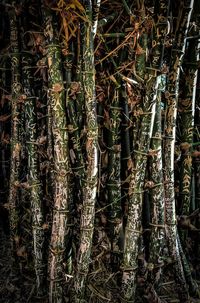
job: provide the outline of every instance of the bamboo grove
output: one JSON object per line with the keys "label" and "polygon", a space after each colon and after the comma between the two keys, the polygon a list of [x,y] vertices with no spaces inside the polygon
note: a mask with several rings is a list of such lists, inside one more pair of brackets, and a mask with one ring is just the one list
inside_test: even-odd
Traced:
{"label": "bamboo grove", "polygon": [[52,303],[77,302],[146,302],[155,303],[178,302],[199,302],[200,296],[200,93],[200,2],[196,0],[121,0],[35,0],[37,1],[17,0],[13,1],[1,1],[0,8],[0,221],[0,302],[47,302]]}

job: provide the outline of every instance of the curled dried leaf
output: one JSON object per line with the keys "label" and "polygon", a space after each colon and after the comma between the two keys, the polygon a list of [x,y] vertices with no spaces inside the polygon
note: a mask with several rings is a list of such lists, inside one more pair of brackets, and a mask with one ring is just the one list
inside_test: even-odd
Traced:
{"label": "curled dried leaf", "polygon": [[144,51],[143,48],[138,44],[137,43],[136,54],[137,55],[141,55],[145,53],[145,49]]}
{"label": "curled dried leaf", "polygon": [[47,141],[47,136],[42,136],[38,138],[38,144],[42,145],[46,143]]}
{"label": "curled dried leaf", "polygon": [[18,257],[21,257],[26,258],[27,256],[27,254],[25,246],[21,246],[17,251],[18,252],[16,252]]}
{"label": "curled dried leaf", "polygon": [[145,188],[153,188],[155,184],[154,183],[153,181],[147,181],[145,184]]}
{"label": "curled dried leaf", "polygon": [[180,144],[180,150],[184,152],[185,151],[189,150],[190,146],[191,145],[187,142],[184,142]]}
{"label": "curled dried leaf", "polygon": [[57,92],[58,93],[62,91],[63,90],[63,86],[59,83],[57,83],[53,85],[52,90],[53,92]]}
{"label": "curled dried leaf", "polygon": [[11,116],[12,115],[1,115],[0,117],[0,121],[3,122],[7,121]]}

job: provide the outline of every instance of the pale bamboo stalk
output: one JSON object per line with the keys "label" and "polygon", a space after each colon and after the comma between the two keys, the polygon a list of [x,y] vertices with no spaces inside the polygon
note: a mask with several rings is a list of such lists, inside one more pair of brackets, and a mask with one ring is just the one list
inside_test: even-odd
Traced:
{"label": "pale bamboo stalk", "polygon": [[[144,184],[145,174],[147,162],[148,153],[150,148],[150,139],[152,135],[153,126],[155,114],[155,105],[156,93],[158,86],[158,80],[152,77],[148,84],[149,85],[147,90],[149,93],[145,95],[146,102],[144,102],[146,106],[144,106],[145,111],[141,125],[140,138],[137,151],[135,149],[135,165],[132,171],[131,175],[131,179],[129,187],[129,198],[130,196],[129,205],[127,223],[125,229],[125,241],[124,248],[123,265],[122,288],[122,293],[123,299],[127,300],[134,299],[136,287],[137,260],[139,248],[139,241],[141,236],[142,230],[141,213],[142,215],[142,205],[144,189]],[[150,96],[153,96],[151,100]]]}
{"label": "pale bamboo stalk", "polygon": [[150,254],[148,262],[148,266],[150,274],[149,278],[152,283],[158,285],[159,283],[158,277],[162,276],[158,274],[163,264],[163,248],[165,240],[164,213],[164,192],[163,175],[162,152],[162,135],[161,98],[161,92],[165,86],[161,85],[162,77],[166,78],[165,76],[161,75],[158,89],[156,107],[156,112],[153,132],[151,140],[150,163],[150,181],[149,183],[151,199],[150,198],[151,208],[151,226],[150,249],[149,247]]}
{"label": "pale bamboo stalk", "polygon": [[153,35],[155,44],[152,50],[152,67],[160,71],[161,75],[157,77],[159,83],[158,86],[156,102],[156,111],[153,132],[151,140],[150,162],[149,173],[150,180],[149,187],[150,193],[151,215],[151,232],[149,250],[150,253],[148,262],[149,276],[150,282],[155,286],[159,285],[163,263],[163,248],[165,241],[164,212],[164,195],[163,172],[162,137],[162,96],[161,92],[165,92],[166,82],[166,75],[162,74],[163,64],[163,56],[164,52],[166,35],[168,30],[168,23],[167,19],[169,6],[169,0],[163,0],[161,1],[156,1],[155,4],[154,14],[155,28]]}
{"label": "pale bamboo stalk", "polygon": [[76,297],[75,302],[80,302],[80,300],[84,298],[84,294],[89,267],[92,244],[94,226],[95,210],[95,206],[97,190],[98,166],[98,152],[97,148],[98,132],[96,109],[95,86],[94,54],[94,36],[92,32],[92,5],[91,0],[84,0],[86,16],[88,20],[84,25],[85,31],[83,47],[83,79],[85,95],[86,124],[87,130],[86,148],[87,154],[87,164],[85,185],[83,189],[83,201],[80,226],[80,244],[77,259],[77,266],[75,278],[75,285]]}
{"label": "pale bamboo stalk", "polygon": [[178,243],[178,236],[176,222],[175,197],[174,186],[174,161],[175,139],[176,127],[177,107],[179,87],[179,81],[180,69],[185,51],[185,45],[187,33],[193,5],[193,1],[187,0],[182,2],[180,9],[178,18],[180,22],[180,27],[178,27],[176,34],[179,38],[177,43],[172,47],[172,55],[170,69],[168,78],[167,95],[166,93],[167,103],[167,107],[165,115],[164,159],[164,167],[165,165],[164,173],[165,195],[165,220],[169,251],[174,262],[174,272],[181,300],[188,301],[188,291],[185,279]]}
{"label": "pale bamboo stalk", "polygon": [[95,37],[96,33],[97,33],[98,21],[99,12],[100,10],[101,0],[96,0],[94,1],[95,3],[93,5],[93,27],[92,29],[94,37]]}
{"label": "pale bamboo stalk", "polygon": [[[138,147],[135,151],[134,166],[131,173],[130,190],[129,197],[130,195],[128,214],[127,224],[125,228],[125,243],[123,261],[122,292],[123,300],[134,300],[135,298],[137,265],[137,261],[139,249],[139,240],[141,239],[142,225],[141,221],[145,174],[150,145],[150,140],[152,135],[156,110],[156,105],[157,95],[160,79],[156,72],[161,68],[162,60],[162,44],[165,33],[165,29],[158,39],[158,43],[156,48],[154,48],[153,53],[152,64],[151,66],[149,60],[146,59],[147,45],[147,34],[145,31],[139,42],[142,48],[141,53],[136,56],[135,76],[139,77],[140,82],[143,83],[145,90],[145,94],[142,106],[142,120],[139,133]],[[142,8],[141,18],[145,18],[144,4],[142,0],[138,5]],[[164,6],[165,13],[166,13],[167,7],[166,2]],[[166,21],[164,27],[166,30]]]}

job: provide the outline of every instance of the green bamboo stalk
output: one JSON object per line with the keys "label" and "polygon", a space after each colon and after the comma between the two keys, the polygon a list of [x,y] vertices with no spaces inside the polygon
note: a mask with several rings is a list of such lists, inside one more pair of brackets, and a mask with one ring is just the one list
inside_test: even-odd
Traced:
{"label": "green bamboo stalk", "polygon": [[[181,128],[181,138],[183,143],[181,144],[182,150],[182,155],[181,170],[179,191],[180,191],[182,199],[181,208],[182,211],[181,214],[188,216],[193,208],[191,204],[195,197],[191,197],[191,194],[194,195],[196,191],[193,191],[194,184],[192,176],[193,175],[192,162],[192,153],[194,145],[193,143],[194,135],[194,125],[195,107],[197,80],[198,72],[199,50],[200,44],[198,40],[187,40],[187,54],[184,59],[183,63],[184,79],[184,84],[178,106],[179,106],[181,123],[184,127]],[[180,247],[181,256],[183,264],[186,280],[189,286],[189,291],[192,296],[200,297],[200,293],[198,287],[191,274],[191,270],[184,252],[186,250]],[[200,7],[196,1],[194,1],[194,5],[192,19],[199,27],[199,23],[198,16],[199,18]],[[181,246],[181,242],[187,244],[186,237],[189,232],[180,230],[180,234],[181,238],[180,246]],[[192,35],[198,34],[194,28],[192,31]],[[193,211],[196,209],[194,207]]]}
{"label": "green bamboo stalk", "polygon": [[165,205],[165,220],[169,251],[174,261],[174,272],[181,301],[182,300],[188,301],[188,291],[185,279],[180,252],[178,245],[178,236],[176,222],[175,197],[174,188],[174,159],[175,137],[177,108],[179,85],[179,81],[180,69],[185,51],[185,40],[187,33],[193,5],[193,1],[183,1],[179,11],[175,41],[172,47],[172,54],[168,79],[168,83],[166,96],[167,102],[167,107],[165,115],[164,144],[164,163]]}
{"label": "green bamboo stalk", "polygon": [[158,274],[163,264],[163,248],[165,240],[164,219],[164,190],[163,177],[162,154],[162,131],[161,102],[161,92],[164,88],[161,83],[163,77],[161,74],[160,81],[157,95],[156,106],[156,112],[153,132],[151,140],[150,163],[150,181],[149,185],[150,189],[151,216],[151,226],[150,249],[149,247],[150,254],[148,262],[148,266],[150,274],[151,283],[158,285],[159,283],[158,277],[162,276]]}
{"label": "green bamboo stalk", "polygon": [[[142,204],[144,188],[145,171],[147,163],[147,159],[150,146],[150,139],[152,135],[153,126],[155,114],[155,103],[158,85],[158,80],[157,75],[155,72],[148,74],[149,79],[145,77],[145,95],[143,99],[142,121],[140,126],[138,147],[135,151],[134,167],[131,173],[131,179],[129,189],[129,204],[127,224],[125,228],[125,242],[123,262],[122,292],[122,297],[126,300],[134,299],[136,284],[137,260],[139,248],[139,240],[141,236],[141,224]],[[138,65],[140,61],[143,68],[145,59],[144,58],[137,61]],[[140,73],[140,78],[145,75],[146,67]],[[145,42],[143,46],[147,46]],[[144,53],[139,56],[144,56]]]}
{"label": "green bamboo stalk", "polygon": [[178,106],[180,112],[179,115],[181,121],[181,125],[185,126],[181,128],[181,140],[182,142],[180,146],[182,154],[181,159],[181,164],[180,183],[179,190],[181,198],[181,213],[184,215],[189,215],[191,198],[190,197],[191,184],[192,164],[192,152],[193,134],[194,124],[195,96],[196,90],[195,90],[197,79],[197,55],[196,57],[197,49],[197,40],[191,40],[188,44],[188,55],[185,59],[183,63],[183,68],[184,86],[181,95],[179,99]]}
{"label": "green bamboo stalk", "polygon": [[[126,82],[122,85],[120,94],[122,106],[122,113],[121,136],[121,175],[121,201],[123,214],[123,218],[122,237],[119,238],[119,247],[121,252],[123,252],[124,248],[124,228],[127,217],[127,209],[128,203],[129,197],[128,199],[129,179],[130,172],[133,162],[132,164],[131,153],[131,148],[130,127],[132,123],[130,119],[128,99],[129,98],[128,93],[128,89],[130,88],[130,84]],[[131,141],[135,142],[134,140]]]}
{"label": "green bamboo stalk", "polygon": [[[163,248],[165,241],[164,216],[164,192],[163,175],[162,152],[162,97],[161,92],[165,92],[166,80],[166,74],[161,74],[157,78],[158,82],[158,86],[156,102],[156,111],[153,131],[151,140],[150,165],[149,169],[150,181],[149,185],[150,189],[151,217],[151,226],[152,230],[150,238],[150,244],[149,249],[150,253],[148,262],[149,274],[150,272],[149,279],[153,285],[159,285],[159,277],[161,277],[161,273],[159,274],[163,265]],[[155,1],[154,17],[155,27],[153,34],[154,40],[153,39],[152,60],[152,68],[158,70],[162,73],[163,63],[163,59],[165,40],[168,28],[168,24],[167,20],[169,3],[169,0]]]}
{"label": "green bamboo stalk", "polygon": [[[194,166],[195,186],[195,207],[196,209],[200,208],[200,161],[199,157],[195,157],[194,160]],[[200,115],[199,110],[195,110],[195,128],[194,139],[199,143],[200,139],[200,135],[199,137],[200,131],[200,125],[199,123],[200,119]],[[200,106],[200,69],[198,69],[197,77],[196,96],[195,105],[195,109],[198,109]],[[195,247],[196,253],[195,255],[197,260],[199,261],[200,251],[200,233],[199,233]],[[200,228],[200,219],[198,219],[197,222],[197,227]]]}
{"label": "green bamboo stalk", "polygon": [[[137,40],[136,48],[135,65],[135,75],[139,81],[140,80],[143,84],[145,75],[146,69],[146,59],[147,61],[146,55],[146,51],[148,47],[147,44],[147,39],[148,35],[145,30],[142,34],[140,34],[138,39]],[[140,12],[140,15],[137,21],[142,24],[144,22],[145,18],[145,11],[144,0],[138,0],[137,3],[137,8]],[[140,33],[142,32],[142,27],[139,27],[141,28],[137,31]]]}
{"label": "green bamboo stalk", "polygon": [[[79,178],[80,188],[83,186],[85,175],[85,168],[81,147],[79,131],[74,103],[75,100],[70,96],[71,92],[73,92],[73,87],[80,84],[77,82],[71,82],[70,88],[68,90],[66,103],[67,101],[67,108],[69,123],[70,123],[68,127],[70,135],[70,141],[72,142],[73,150],[73,154],[71,155],[72,169],[77,180]],[[81,197],[81,192],[80,195]]]}
{"label": "green bamboo stalk", "polygon": [[79,135],[81,135],[81,131],[83,130],[84,124],[85,111],[84,98],[83,78],[83,57],[81,45],[84,43],[84,37],[85,37],[83,28],[83,24],[84,23],[80,22],[80,28],[78,31],[77,36],[77,40],[76,44],[77,48],[76,69],[74,80],[80,84],[80,90],[76,97],[77,117],[78,121],[77,121],[79,129]]}
{"label": "green bamboo stalk", "polygon": [[147,162],[147,158],[150,146],[150,140],[152,133],[152,129],[155,112],[155,106],[153,106],[155,99],[155,93],[157,89],[157,80],[156,82],[153,76],[148,83],[147,91],[144,102],[144,114],[141,125],[140,136],[140,140],[138,143],[138,147],[135,151],[135,164],[134,168],[131,173],[131,178],[129,190],[129,204],[127,224],[125,228],[125,243],[123,261],[123,271],[122,286],[123,296],[125,300],[129,300],[134,298],[136,283],[135,278],[136,280],[137,263],[139,239],[140,239],[142,230],[141,222],[142,206],[144,187],[145,171]]}
{"label": "green bamboo stalk", "polygon": [[[142,48],[138,54],[136,51],[136,58],[135,75],[145,86],[145,93],[143,101],[142,114],[142,119],[138,136],[139,137],[137,150],[135,150],[134,167],[131,174],[130,189],[130,197],[127,224],[125,230],[125,243],[123,263],[124,268],[123,271],[122,283],[123,291],[123,298],[126,300],[134,300],[135,294],[136,284],[137,260],[139,248],[139,241],[141,236],[142,228],[141,220],[145,173],[147,163],[147,159],[150,147],[150,139],[152,135],[155,115],[155,109],[158,90],[160,79],[156,72],[161,68],[162,60],[162,44],[166,30],[166,20],[164,23],[164,29],[158,40],[158,44],[153,51],[152,61],[152,65],[146,60],[147,40],[147,34],[145,31],[139,41]],[[142,7],[142,18],[144,18],[144,4],[141,0],[140,6]],[[167,7],[166,2],[163,11],[166,15]],[[162,212],[163,208],[162,202],[158,201],[161,203],[161,209],[158,210]],[[161,164],[162,157],[158,162]],[[163,195],[161,186],[161,194]],[[161,212],[161,219],[163,214]]]}
{"label": "green bamboo stalk", "polygon": [[113,21],[117,15],[117,13],[115,12],[105,18],[100,19],[98,23],[98,27],[100,28],[107,24],[109,22]]}
{"label": "green bamboo stalk", "polygon": [[[192,174],[192,161],[193,137],[194,121],[195,99],[196,92],[197,72],[197,57],[196,55],[197,41],[193,40],[189,40],[188,47],[189,54],[183,63],[184,73],[184,85],[181,96],[179,99],[178,105],[180,113],[179,114],[181,122],[181,140],[182,138],[181,149],[182,154],[181,157],[180,180],[179,190],[181,214],[188,216],[190,213],[192,199],[191,198]],[[186,258],[184,254],[185,249],[180,248],[186,280],[189,286],[189,292],[193,295],[198,295],[198,288],[196,284],[191,275],[190,269]],[[188,235],[188,230],[180,230],[181,243],[186,245],[186,239]]]}
{"label": "green bamboo stalk", "polygon": [[188,261],[183,250],[181,242],[179,236],[178,239],[178,245],[183,266],[185,277],[186,280],[189,286],[189,291],[191,295],[195,297],[200,298],[200,292],[199,287],[197,283],[193,278],[191,272],[190,265],[189,267]]}
{"label": "green bamboo stalk", "polygon": [[[43,225],[44,221],[43,216],[41,196],[42,192],[38,170],[38,156],[37,152],[38,148],[36,142],[37,138],[36,115],[35,109],[36,99],[34,88],[33,69],[32,67],[33,63],[33,56],[29,54],[27,48],[23,35],[22,36],[22,44],[23,48],[22,57],[22,71],[23,87],[25,102],[25,119],[26,129],[27,143],[26,143],[28,158],[28,171],[27,178],[28,188],[30,193],[30,197],[32,216],[33,249],[34,253],[34,262],[36,277],[37,295],[40,296],[44,294],[44,285],[45,275],[44,270],[45,268],[43,256],[44,236],[44,232]],[[25,24],[27,21],[25,19]],[[23,26],[26,27],[26,24]]]}
{"label": "green bamboo stalk", "polygon": [[106,183],[108,194],[108,204],[111,205],[109,209],[109,214],[108,218],[109,224],[109,232],[111,239],[111,253],[113,254],[111,257],[111,262],[114,267],[119,264],[114,264],[116,259],[116,255],[119,254],[119,236],[122,229],[122,220],[121,197],[121,145],[120,141],[121,137],[120,132],[121,117],[120,96],[120,92],[121,86],[119,83],[115,83],[116,87],[114,88],[113,97],[110,103],[109,120],[107,124],[108,131],[108,178]]}
{"label": "green bamboo stalk", "polygon": [[75,280],[76,302],[80,302],[84,295],[85,285],[89,267],[93,233],[94,228],[95,206],[97,190],[97,170],[98,153],[97,149],[98,131],[96,111],[95,88],[94,54],[94,36],[92,32],[92,4],[90,0],[84,0],[86,16],[88,20],[84,25],[85,29],[85,40],[83,46],[83,79],[85,95],[86,122],[87,132],[86,148],[87,154],[87,165],[85,185],[83,189],[83,202],[80,226],[80,244],[77,259],[77,271],[75,276]]}
{"label": "green bamboo stalk", "polygon": [[11,70],[12,74],[11,95],[12,95],[11,108],[12,117],[11,124],[11,153],[10,174],[9,197],[8,199],[10,216],[9,214],[12,251],[15,256],[16,250],[16,246],[15,241],[18,241],[18,213],[17,208],[19,201],[19,177],[21,158],[21,153],[20,130],[20,112],[19,99],[22,94],[22,90],[20,68],[20,63],[21,59],[19,46],[18,27],[18,23],[15,8],[16,3],[13,1],[13,6],[9,8],[8,12],[10,23],[10,33],[11,55]]}
{"label": "green bamboo stalk", "polygon": [[62,71],[61,66],[61,51],[58,43],[58,39],[51,11],[44,4],[43,2],[44,34],[47,40],[47,54],[48,72],[49,94],[49,102],[51,106],[52,116],[52,124],[54,163],[53,162],[54,169],[55,183],[54,202],[53,217],[51,238],[49,256],[49,264],[48,262],[50,283],[49,290],[49,302],[54,303],[62,302],[62,286],[64,277],[63,268],[63,263],[65,248],[65,240],[68,217],[68,188],[69,184],[68,180],[69,170],[69,157],[67,148],[68,136],[66,128],[67,127],[64,103],[64,88]]}
{"label": "green bamboo stalk", "polygon": [[124,7],[129,16],[133,16],[132,12],[126,1],[127,0],[122,0]]}
{"label": "green bamboo stalk", "polygon": [[[4,56],[0,58],[0,64],[1,68],[0,73],[0,100],[6,100],[5,104],[1,104],[1,117],[5,116],[5,121],[1,121],[0,124],[1,141],[0,146],[0,157],[1,169],[0,167],[1,173],[1,183],[0,188],[2,205],[8,201],[8,196],[7,194],[9,186],[10,168],[9,162],[10,152],[10,142],[6,139],[8,135],[8,130],[7,125],[11,126],[10,125],[11,109],[11,104],[6,99],[6,95],[8,95],[11,89],[10,83],[11,77],[11,71],[10,60],[6,54],[4,58]],[[7,209],[3,215],[1,220],[5,220],[7,224],[7,222],[9,215],[9,210]],[[9,223],[5,229],[8,234],[9,228]],[[1,19],[5,13],[4,9],[1,13]]]}
{"label": "green bamboo stalk", "polygon": [[[76,105],[79,101],[78,96],[83,93],[82,91],[82,81],[72,81],[72,65],[74,57],[72,50],[70,50],[69,54],[65,58],[64,65],[65,69],[66,87],[66,97],[67,115],[69,123],[68,125],[68,129],[70,136],[70,141],[73,148],[71,159],[72,170],[74,173],[76,179],[79,180],[80,185],[79,183],[80,191],[83,186],[85,175],[85,166],[82,151],[80,139],[80,130],[78,118],[76,111]],[[80,80],[78,74],[77,79]],[[79,62],[76,64],[80,64]],[[80,195],[81,198],[81,192]]]}
{"label": "green bamboo stalk", "polygon": [[[71,191],[71,194],[73,202],[70,209],[71,224],[74,226],[73,231],[71,230],[71,234],[73,233],[73,240],[71,235],[71,239],[76,247],[78,246],[78,236],[79,232],[76,229],[80,222],[80,213],[78,210],[83,197],[83,189],[85,177],[85,167],[80,139],[80,131],[78,115],[76,111],[76,104],[80,101],[79,96],[82,92],[82,81],[72,81],[73,77],[72,72],[73,63],[74,59],[74,54],[71,43],[69,47],[69,53],[65,56],[64,61],[66,89],[66,95],[65,97],[66,101],[66,105],[68,125],[69,141],[70,151],[71,167],[73,175],[71,177],[71,182],[74,182],[74,185]],[[68,269],[72,268],[72,264],[73,260],[70,256],[67,261],[68,265]],[[74,195],[74,186],[76,188],[76,192]],[[68,249],[71,250],[72,246]],[[79,62],[76,64],[80,64]]]}

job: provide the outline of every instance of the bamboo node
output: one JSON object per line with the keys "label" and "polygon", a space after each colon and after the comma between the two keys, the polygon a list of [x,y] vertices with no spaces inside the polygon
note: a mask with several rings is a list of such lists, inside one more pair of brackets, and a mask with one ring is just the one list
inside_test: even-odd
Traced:
{"label": "bamboo node", "polygon": [[153,139],[162,141],[162,137],[158,136],[159,137],[154,136],[150,137]]}
{"label": "bamboo node", "polygon": [[136,191],[134,193],[134,189],[131,193],[130,191],[130,194],[135,195],[139,194],[143,194],[146,190]]}
{"label": "bamboo node", "polygon": [[166,226],[167,225],[157,224],[153,223],[149,223],[149,225],[153,227],[164,228],[165,230]]}
{"label": "bamboo node", "polygon": [[160,149],[154,149],[156,150],[150,149],[149,150],[148,155],[151,156],[157,156],[158,152],[162,149],[158,148]]}
{"label": "bamboo node", "polygon": [[71,212],[67,209],[59,209],[55,207],[53,210],[53,212],[64,213],[68,213]]}
{"label": "bamboo node", "polygon": [[127,227],[126,226],[126,230],[130,231],[134,233],[142,234],[143,232],[141,230],[137,230]]}
{"label": "bamboo node", "polygon": [[121,111],[123,109],[120,107],[109,106],[110,109],[115,109],[113,110]]}
{"label": "bamboo node", "polygon": [[49,248],[51,252],[54,256],[57,255],[64,253],[65,249],[61,249],[57,248],[54,249],[51,247]]}
{"label": "bamboo node", "polygon": [[48,281],[60,282],[65,280],[62,278],[56,278],[58,279],[49,277],[48,278],[47,277]]}
{"label": "bamboo node", "polygon": [[133,150],[134,152],[135,153],[136,153],[147,156],[150,154],[142,151],[137,150]]}
{"label": "bamboo node", "polygon": [[119,268],[125,272],[134,271],[138,269],[138,266],[132,267],[128,267],[122,266]]}
{"label": "bamboo node", "polygon": [[159,183],[155,184],[154,182],[154,186],[153,184],[152,188],[158,187],[163,185],[163,183]]}
{"label": "bamboo node", "polygon": [[94,227],[88,228],[90,227],[86,228],[88,227],[80,227],[80,230],[85,231],[90,231],[94,229]]}

